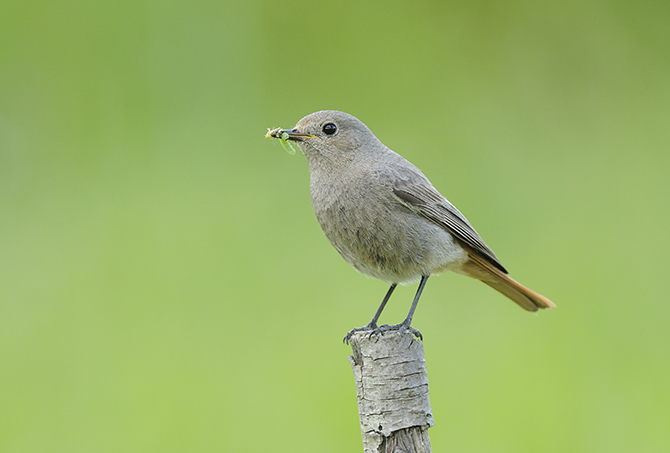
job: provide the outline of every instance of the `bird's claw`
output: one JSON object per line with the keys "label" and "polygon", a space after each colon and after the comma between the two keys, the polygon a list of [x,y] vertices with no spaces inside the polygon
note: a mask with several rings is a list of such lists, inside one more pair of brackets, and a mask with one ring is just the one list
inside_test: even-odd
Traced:
{"label": "bird's claw", "polygon": [[401,332],[407,330],[413,334],[417,338],[422,341],[423,339],[422,335],[420,331],[412,327],[408,323],[404,322],[396,325],[389,325],[387,324],[380,326],[369,324],[363,327],[355,328],[348,332],[343,339],[344,343],[348,344],[353,334],[359,332],[367,332],[367,339],[374,335],[382,335],[386,332],[391,331],[397,331]]}
{"label": "bird's claw", "polygon": [[379,328],[382,334],[387,331],[397,331],[401,332],[407,330],[413,334],[417,338],[420,340],[424,340],[420,331],[410,326],[409,323],[403,322],[396,325],[384,325]]}
{"label": "bird's claw", "polygon": [[343,343],[349,344],[351,338],[355,333],[360,332],[368,332],[367,337],[368,339],[373,335],[377,334],[382,335],[383,333],[380,327],[375,324],[371,323],[366,326],[355,328],[348,332],[343,339]]}

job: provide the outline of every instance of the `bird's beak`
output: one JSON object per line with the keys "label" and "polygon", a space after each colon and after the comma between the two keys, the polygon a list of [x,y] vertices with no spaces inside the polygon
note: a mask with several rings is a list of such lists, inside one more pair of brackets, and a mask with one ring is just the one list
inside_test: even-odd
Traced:
{"label": "bird's beak", "polygon": [[313,135],[299,132],[297,129],[285,130],[279,128],[269,131],[266,137],[278,138],[279,139],[297,141],[303,141],[309,139],[316,139],[317,137]]}

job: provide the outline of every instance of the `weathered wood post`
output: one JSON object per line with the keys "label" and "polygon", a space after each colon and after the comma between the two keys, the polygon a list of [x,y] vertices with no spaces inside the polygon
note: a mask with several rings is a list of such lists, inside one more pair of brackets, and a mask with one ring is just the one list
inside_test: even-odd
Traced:
{"label": "weathered wood post", "polygon": [[428,381],[422,342],[409,331],[387,331],[382,334],[369,335],[369,331],[354,333],[350,339],[353,355],[349,357],[355,377],[360,423],[365,453],[424,453],[431,452],[430,440],[427,429],[434,425],[429,399]]}

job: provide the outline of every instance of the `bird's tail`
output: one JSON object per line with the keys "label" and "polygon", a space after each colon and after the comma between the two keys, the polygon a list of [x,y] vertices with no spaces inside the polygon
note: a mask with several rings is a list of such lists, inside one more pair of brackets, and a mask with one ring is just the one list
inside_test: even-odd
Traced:
{"label": "bird's tail", "polygon": [[457,272],[480,280],[503,294],[523,308],[528,311],[535,312],[539,309],[547,309],[554,308],[556,305],[545,297],[525,287],[513,279],[507,274],[491,264],[487,259],[472,249],[468,249],[469,259]]}

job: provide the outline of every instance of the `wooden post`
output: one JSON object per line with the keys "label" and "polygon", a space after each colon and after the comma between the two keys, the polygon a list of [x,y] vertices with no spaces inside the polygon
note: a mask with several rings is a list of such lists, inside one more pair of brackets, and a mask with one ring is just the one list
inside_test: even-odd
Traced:
{"label": "wooden post", "polygon": [[357,332],[349,339],[354,355],[349,357],[355,377],[360,423],[365,453],[431,453],[430,441],[427,430],[434,425],[429,399],[428,382],[422,343],[409,331],[387,331],[382,334],[369,334],[369,332]]}

